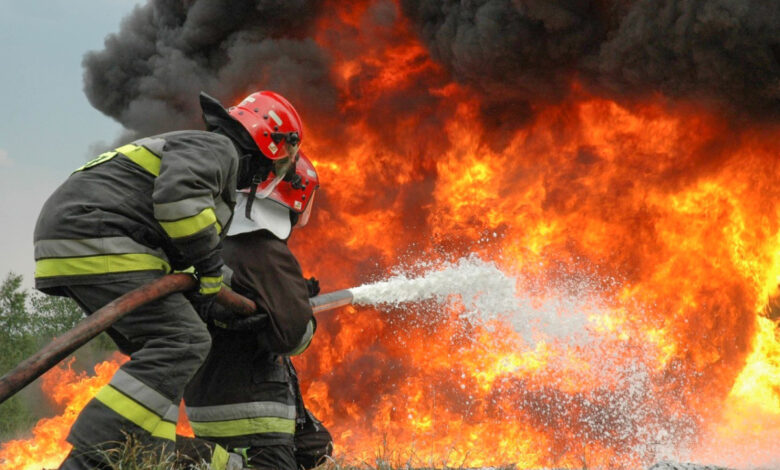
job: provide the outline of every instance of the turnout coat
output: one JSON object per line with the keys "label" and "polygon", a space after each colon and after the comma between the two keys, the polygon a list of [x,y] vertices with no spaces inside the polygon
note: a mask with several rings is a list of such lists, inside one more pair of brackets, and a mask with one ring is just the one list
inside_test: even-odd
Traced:
{"label": "turnout coat", "polygon": [[[309,345],[315,325],[307,287],[299,264],[285,242],[264,229],[227,237],[224,241],[223,254],[226,266],[232,269],[229,283],[235,291],[254,300],[260,312],[268,317],[265,323],[250,330],[230,330],[211,325],[212,349],[206,361],[188,385],[184,397],[188,417],[196,437],[210,440],[230,449],[293,444],[297,418],[302,418],[305,412],[299,396],[297,379],[287,356],[301,353]],[[211,312],[222,308],[215,304]]]}
{"label": "turnout coat", "polygon": [[36,267],[35,286],[48,294],[62,295],[61,286],[101,284],[148,276],[150,272],[165,273],[190,266],[198,268],[210,263],[219,244],[222,231],[226,230],[231,220],[235,201],[238,154],[231,139],[213,132],[190,130],[172,132],[142,139],[103,154],[76,170],[46,201],[39,216],[34,233]]}

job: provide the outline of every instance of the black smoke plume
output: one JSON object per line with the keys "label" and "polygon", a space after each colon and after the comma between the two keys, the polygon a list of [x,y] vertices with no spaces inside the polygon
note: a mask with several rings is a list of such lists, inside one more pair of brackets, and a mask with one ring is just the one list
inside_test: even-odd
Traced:
{"label": "black smoke plume", "polygon": [[[371,0],[369,27],[378,31],[406,18],[428,48],[433,59],[445,65],[449,78],[472,87],[482,100],[485,127],[512,128],[529,121],[538,107],[567,100],[578,85],[596,94],[625,102],[658,96],[705,105],[743,119],[780,119],[780,2],[760,0],[397,0]],[[340,94],[360,89],[358,76],[346,89],[337,87],[330,72],[332,52],[312,39],[315,20],[339,5],[324,1],[152,0],[132,12],[123,22],[119,32],[106,38],[104,50],[88,53],[84,60],[86,93],[92,104],[133,132],[145,134],[200,125],[197,96],[201,89],[226,102],[262,87],[279,91],[304,111],[307,121],[322,120],[338,121]],[[420,88],[396,93],[386,101],[408,108],[409,113],[421,112],[415,103],[440,103],[421,82]],[[350,55],[349,32],[343,32],[339,53]],[[377,110],[375,120],[386,123],[388,113]]]}
{"label": "black smoke plume", "polygon": [[565,99],[572,89],[573,80],[603,95],[616,99],[634,99],[657,95],[702,103],[742,117],[780,118],[780,3],[757,0],[646,0],[627,1],[525,0],[487,0],[465,1],[441,0],[402,0],[403,11],[416,22],[417,29],[434,57],[446,65],[457,80],[472,85],[485,95],[487,104],[503,103],[506,108],[515,108],[518,103],[536,104]]}
{"label": "black smoke plume", "polygon": [[228,103],[256,90],[259,84],[282,93],[294,103],[305,103],[307,110],[314,113],[335,107],[337,93],[329,80],[329,57],[307,34],[320,9],[321,2],[300,0],[279,2],[275,1],[227,0],[191,1],[151,0],[124,19],[119,32],[107,37],[104,50],[88,53],[83,60],[86,95],[94,107],[117,120],[133,133],[140,135],[190,127],[201,128],[198,92],[204,91]]}

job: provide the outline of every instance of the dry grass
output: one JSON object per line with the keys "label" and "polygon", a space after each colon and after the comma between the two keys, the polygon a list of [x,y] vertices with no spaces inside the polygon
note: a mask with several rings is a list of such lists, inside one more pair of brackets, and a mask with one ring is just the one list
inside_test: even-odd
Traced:
{"label": "dry grass", "polygon": [[[130,435],[125,442],[113,449],[98,452],[109,463],[108,468],[112,470],[209,470],[208,462],[195,462],[174,452],[160,453],[144,446]],[[371,461],[357,461],[348,457],[329,458],[313,470],[466,470],[475,468],[446,462],[436,462],[423,459],[415,455],[402,459],[384,446]],[[492,470],[517,470],[513,464],[503,466],[483,467]],[[587,470],[587,466],[583,466],[581,470]]]}
{"label": "dry grass", "polygon": [[[335,459],[317,467],[313,470],[465,470],[469,467],[455,467],[447,465],[439,466],[422,465],[407,463],[401,464],[383,461],[379,461],[372,463],[365,462],[360,464],[350,463],[345,463],[343,460]],[[501,467],[488,467],[493,470],[516,470],[515,466],[503,466]]]}
{"label": "dry grass", "polygon": [[157,449],[142,444],[133,435],[127,435],[126,440],[105,450],[96,450],[95,455],[102,461],[107,463],[107,469],[112,470],[210,470],[207,462],[195,462],[188,458],[182,456],[176,452],[170,451],[160,453]]}

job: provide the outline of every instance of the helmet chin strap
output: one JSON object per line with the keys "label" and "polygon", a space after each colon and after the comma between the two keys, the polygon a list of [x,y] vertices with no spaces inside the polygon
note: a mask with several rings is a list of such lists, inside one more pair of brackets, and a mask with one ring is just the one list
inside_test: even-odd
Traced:
{"label": "helmet chin strap", "polygon": [[251,211],[253,202],[255,198],[260,199],[264,199],[268,197],[276,187],[284,178],[284,174],[276,175],[274,179],[264,188],[258,193],[258,185],[264,180],[256,174],[253,178],[252,185],[250,190],[249,199],[246,204],[245,213],[246,218],[251,220]]}
{"label": "helmet chin strap", "polygon": [[252,220],[251,217],[252,204],[253,204],[257,190],[257,187],[261,180],[256,173],[252,180],[250,192],[245,208],[245,217],[250,220]]}

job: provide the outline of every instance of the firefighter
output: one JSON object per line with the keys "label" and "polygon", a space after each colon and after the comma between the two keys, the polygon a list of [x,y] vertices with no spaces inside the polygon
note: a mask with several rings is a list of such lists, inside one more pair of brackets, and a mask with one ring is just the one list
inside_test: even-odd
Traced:
{"label": "firefighter", "polygon": [[237,318],[217,304],[203,314],[208,319],[212,336],[212,349],[204,364],[187,387],[184,398],[187,414],[196,437],[217,443],[234,453],[243,454],[246,466],[257,469],[293,470],[313,467],[332,451],[332,439],[327,430],[303,405],[296,372],[289,357],[303,352],[309,344],[316,327],[309,299],[320,291],[315,278],[304,279],[299,263],[286,245],[293,227],[304,227],[309,220],[318,183],[317,173],[303,152],[299,152],[296,166],[277,187],[269,191],[268,181],[260,183],[255,194],[239,193],[236,220],[225,239],[223,252],[227,268],[231,269],[229,284],[233,290],[255,301],[259,313],[249,318]]}
{"label": "firefighter", "polygon": [[[246,188],[273,171],[284,171],[293,164],[302,136],[302,123],[290,102],[274,92],[263,91],[250,94],[239,105],[226,110],[218,101],[202,93],[199,98],[207,131],[191,130],[170,132],[140,139],[103,154],[76,170],[46,201],[39,216],[34,233],[36,267],[35,284],[43,293],[72,297],[88,315],[123,294],[176,269],[193,266],[200,286],[193,298],[197,304],[210,304],[221,288],[222,273],[221,241],[232,220],[237,188]],[[211,343],[207,327],[184,294],[173,294],[142,307],[118,320],[108,332],[122,353],[131,356],[79,414],[66,440],[74,447],[60,468],[69,470],[102,467],[113,450],[130,436],[142,446],[159,453],[173,447],[178,406],[187,383],[206,357]]]}

